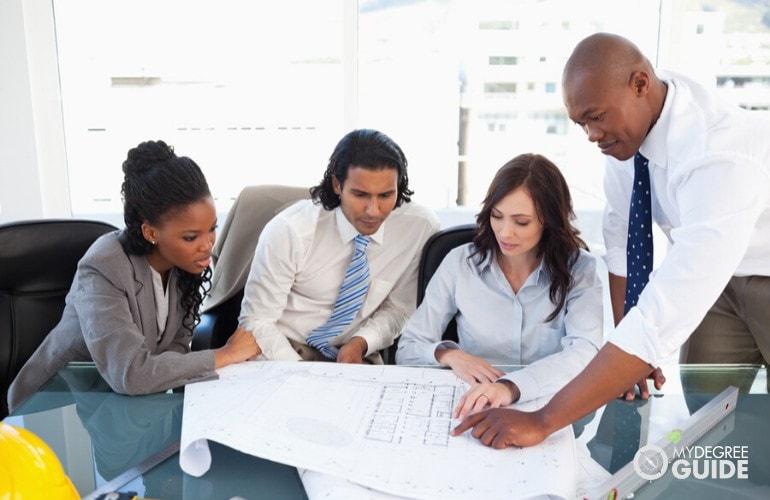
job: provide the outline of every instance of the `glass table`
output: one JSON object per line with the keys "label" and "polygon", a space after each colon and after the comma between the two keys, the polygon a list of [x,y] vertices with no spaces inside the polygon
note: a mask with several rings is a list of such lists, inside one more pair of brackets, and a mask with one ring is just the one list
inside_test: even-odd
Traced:
{"label": "glass table", "polygon": [[[302,499],[307,497],[296,468],[247,455],[211,442],[212,468],[200,478],[187,475],[179,467],[177,448],[181,431],[184,394],[182,390],[144,396],[125,396],[114,393],[100,376],[92,363],[71,363],[4,421],[31,430],[51,446],[81,495],[85,497],[108,484],[123,480],[118,491],[135,491],[139,497],[165,499],[256,498]],[[693,413],[730,385],[740,388],[736,410],[697,443],[711,446],[742,447],[748,452],[747,479],[729,478],[676,478],[670,468],[663,477],[650,482],[635,492],[634,498],[682,497],[699,499],[735,497],[770,498],[770,400],[766,368],[752,365],[673,365],[663,367],[668,383],[648,400],[625,401],[617,399],[572,425],[578,450],[587,454],[606,471],[614,473],[632,460],[640,447],[658,441],[680,425]],[[153,466],[136,477],[134,473],[149,463]],[[499,367],[508,372],[520,367]]]}

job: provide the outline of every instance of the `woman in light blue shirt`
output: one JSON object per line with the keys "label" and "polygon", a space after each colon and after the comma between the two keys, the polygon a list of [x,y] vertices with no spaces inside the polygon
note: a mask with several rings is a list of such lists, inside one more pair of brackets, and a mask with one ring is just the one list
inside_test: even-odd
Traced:
{"label": "woman in light blue shirt", "polygon": [[[489,405],[494,407],[553,394],[582,370],[602,343],[604,321],[602,283],[596,271],[596,262],[572,222],[575,216],[567,183],[557,167],[545,157],[534,154],[522,154],[505,164],[495,175],[477,218],[478,231],[472,243],[455,248],[446,256],[429,283],[424,300],[408,322],[400,338],[396,358],[397,364],[439,364],[451,367],[457,375],[472,384],[484,383],[483,391],[472,391],[479,396],[461,404],[474,411]],[[456,318],[459,343],[440,340],[451,318]],[[529,365],[507,375],[492,365]]]}

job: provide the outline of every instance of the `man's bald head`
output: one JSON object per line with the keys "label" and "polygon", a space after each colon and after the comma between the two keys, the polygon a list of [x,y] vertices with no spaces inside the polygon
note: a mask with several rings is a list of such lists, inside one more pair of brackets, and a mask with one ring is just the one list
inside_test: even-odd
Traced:
{"label": "man's bald head", "polygon": [[635,44],[620,36],[609,33],[597,33],[587,37],[576,46],[566,64],[563,71],[562,84],[567,86],[574,80],[581,80],[588,76],[600,79],[605,82],[614,85],[627,85],[633,72],[643,70],[654,76],[654,70],[648,59],[641,52]]}

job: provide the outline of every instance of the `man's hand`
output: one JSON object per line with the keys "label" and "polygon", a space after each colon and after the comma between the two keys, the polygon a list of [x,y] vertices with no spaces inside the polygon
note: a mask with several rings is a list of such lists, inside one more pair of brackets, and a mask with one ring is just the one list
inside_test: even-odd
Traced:
{"label": "man's hand", "polygon": [[443,365],[448,366],[454,371],[456,375],[470,384],[479,383],[493,382],[502,377],[505,373],[491,365],[483,359],[471,355],[459,349],[438,349],[435,355],[437,361]]}
{"label": "man's hand", "polygon": [[637,382],[636,386],[631,388],[619,396],[630,402],[636,398],[635,390],[638,386],[639,391],[639,395],[641,399],[645,400],[649,398],[650,394],[648,386],[647,379],[653,379],[654,386],[657,390],[661,389],[666,380],[661,368],[658,367],[651,371],[647,377]]}
{"label": "man's hand", "polygon": [[341,347],[338,353],[337,360],[338,363],[353,363],[360,364],[362,363],[368,349],[368,342],[362,337],[354,336],[346,343]]}
{"label": "man's hand", "polygon": [[457,436],[469,429],[473,429],[471,435],[475,438],[479,439],[482,444],[498,449],[502,449],[511,446],[527,447],[539,444],[550,434],[541,418],[540,411],[534,412],[522,412],[517,410],[502,408],[496,408],[473,414],[466,419],[450,432],[452,436]]}

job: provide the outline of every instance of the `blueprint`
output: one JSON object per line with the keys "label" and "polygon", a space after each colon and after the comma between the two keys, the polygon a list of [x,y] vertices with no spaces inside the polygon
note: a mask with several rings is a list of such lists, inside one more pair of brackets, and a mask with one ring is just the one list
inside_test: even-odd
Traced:
{"label": "blueprint", "polygon": [[207,441],[213,440],[248,454],[295,466],[302,470],[333,476],[386,494],[411,498],[523,498],[547,495],[572,499],[576,483],[575,448],[571,427],[558,431],[537,447],[496,450],[484,446],[469,434],[453,437],[448,432],[460,422],[451,418],[451,411],[468,386],[450,371],[431,368],[275,361],[242,363],[219,370],[220,379],[188,385],[185,392],[180,458],[181,469],[194,476],[203,475],[211,465]]}

